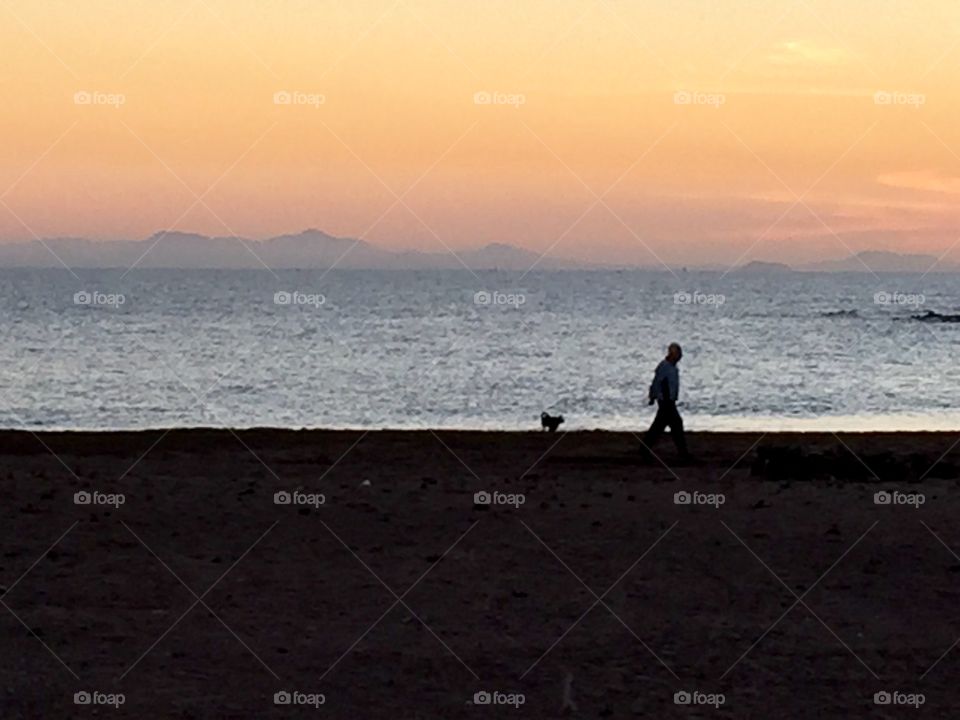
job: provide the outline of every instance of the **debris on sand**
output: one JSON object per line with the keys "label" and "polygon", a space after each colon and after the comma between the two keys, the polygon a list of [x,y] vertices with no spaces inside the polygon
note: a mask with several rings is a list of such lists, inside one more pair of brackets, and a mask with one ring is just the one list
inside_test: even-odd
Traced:
{"label": "debris on sand", "polygon": [[932,464],[930,457],[921,453],[865,452],[855,452],[844,447],[835,448],[825,451],[810,451],[801,445],[759,447],[751,467],[751,475],[777,481],[790,480],[822,479],[850,480],[863,482],[878,481],[901,481],[918,480],[925,476],[944,479],[960,479],[960,467],[948,461],[941,460]]}
{"label": "debris on sand", "polygon": [[563,684],[562,703],[561,712],[577,712],[577,707],[572,698],[572,693],[573,677],[572,673],[568,673],[565,678]]}

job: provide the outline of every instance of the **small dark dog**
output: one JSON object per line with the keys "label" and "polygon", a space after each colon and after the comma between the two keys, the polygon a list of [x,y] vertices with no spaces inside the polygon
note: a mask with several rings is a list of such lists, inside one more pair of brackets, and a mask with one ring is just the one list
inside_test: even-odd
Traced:
{"label": "small dark dog", "polygon": [[551,432],[555,432],[560,424],[564,423],[564,419],[562,415],[556,416],[555,417],[550,415],[546,412],[541,412],[541,422],[542,428]]}

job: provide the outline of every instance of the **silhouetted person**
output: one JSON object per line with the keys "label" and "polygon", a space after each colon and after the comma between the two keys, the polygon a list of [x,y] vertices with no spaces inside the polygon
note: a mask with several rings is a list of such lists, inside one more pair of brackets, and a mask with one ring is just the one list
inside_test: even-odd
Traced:
{"label": "silhouetted person", "polygon": [[682,459],[690,460],[685,438],[683,423],[676,406],[679,395],[679,372],[677,365],[682,357],[682,350],[679,344],[671,343],[665,358],[658,364],[649,392],[649,404],[658,403],[658,408],[654,421],[644,437],[645,454],[649,456],[649,450],[667,427],[670,428],[672,438]]}

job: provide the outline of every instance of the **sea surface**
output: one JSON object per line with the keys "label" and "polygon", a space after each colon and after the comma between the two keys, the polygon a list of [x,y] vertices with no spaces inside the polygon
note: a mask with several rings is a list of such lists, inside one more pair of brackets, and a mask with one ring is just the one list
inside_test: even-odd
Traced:
{"label": "sea surface", "polygon": [[960,275],[907,275],[618,271],[512,272],[486,271],[297,271],[76,270],[0,270],[0,428],[136,429],[199,426],[253,427],[538,429],[541,410],[565,415],[565,429],[642,429],[653,415],[645,400],[653,370],[671,340],[682,343],[681,409],[691,430],[819,430],[960,429],[960,322]]}

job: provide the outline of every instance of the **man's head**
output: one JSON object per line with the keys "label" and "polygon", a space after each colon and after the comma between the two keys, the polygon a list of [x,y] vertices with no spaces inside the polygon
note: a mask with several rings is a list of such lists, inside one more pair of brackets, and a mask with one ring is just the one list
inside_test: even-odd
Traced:
{"label": "man's head", "polygon": [[677,343],[671,343],[668,348],[668,352],[666,358],[670,363],[676,364],[682,357],[682,347]]}

